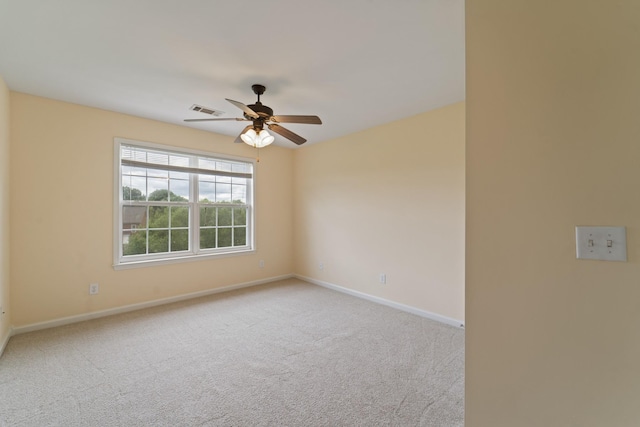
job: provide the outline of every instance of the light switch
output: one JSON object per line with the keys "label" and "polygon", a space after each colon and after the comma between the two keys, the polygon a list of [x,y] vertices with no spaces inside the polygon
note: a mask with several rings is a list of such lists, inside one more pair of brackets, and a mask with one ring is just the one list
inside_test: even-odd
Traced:
{"label": "light switch", "polygon": [[612,261],[627,261],[626,244],[626,227],[606,227],[576,226],[576,257],[579,259],[586,259]]}

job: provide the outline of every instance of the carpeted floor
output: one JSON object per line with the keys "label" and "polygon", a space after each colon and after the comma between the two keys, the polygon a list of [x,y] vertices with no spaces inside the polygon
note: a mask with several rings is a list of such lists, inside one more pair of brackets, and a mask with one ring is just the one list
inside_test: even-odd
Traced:
{"label": "carpeted floor", "polygon": [[12,337],[0,361],[0,426],[384,426],[462,426],[464,410],[464,331],[423,318],[293,279]]}

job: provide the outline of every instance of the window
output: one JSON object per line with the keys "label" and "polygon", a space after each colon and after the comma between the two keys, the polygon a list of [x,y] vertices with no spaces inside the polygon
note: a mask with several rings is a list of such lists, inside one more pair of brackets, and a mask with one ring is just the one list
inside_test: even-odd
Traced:
{"label": "window", "polygon": [[219,156],[211,154],[116,138],[115,142],[116,160],[116,231],[114,255],[115,268],[141,264],[158,263],[249,251],[253,251],[253,161],[249,160]]}

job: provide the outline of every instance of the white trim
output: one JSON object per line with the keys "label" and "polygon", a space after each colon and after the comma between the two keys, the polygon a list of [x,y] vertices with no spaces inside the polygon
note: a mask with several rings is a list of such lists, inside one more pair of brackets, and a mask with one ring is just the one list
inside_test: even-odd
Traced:
{"label": "white trim", "polygon": [[0,356],[1,358],[7,345],[11,336],[14,334],[12,329],[9,329],[8,333],[6,335],[2,340],[2,342],[0,342]]}
{"label": "white trim", "polygon": [[114,139],[114,143],[128,145],[132,145],[147,148],[171,152],[177,154],[189,154],[218,159],[223,160],[235,161],[253,164],[255,169],[256,160],[250,157],[237,156],[226,154],[209,151],[188,148],[186,147],[169,145],[147,141],[135,140],[116,136]]}
{"label": "white trim", "polygon": [[122,198],[121,167],[119,160],[120,158],[121,144],[118,138],[114,138],[114,157],[112,160],[114,167],[114,172],[113,177],[114,181],[113,202],[113,226],[112,230],[113,246],[113,264],[116,265],[119,263],[120,255],[120,241],[121,237],[117,235],[121,232],[121,214],[120,201]]}
{"label": "white trim", "polygon": [[202,261],[209,259],[216,259],[244,255],[249,255],[257,253],[255,249],[247,249],[245,250],[240,250],[224,252],[211,253],[207,253],[195,255],[177,256],[170,258],[147,259],[136,261],[129,261],[125,263],[111,265],[115,271],[137,268],[188,262]]}
{"label": "white trim", "polygon": [[224,292],[250,287],[294,277],[292,274],[273,277],[212,289],[185,294],[141,303],[134,304],[78,315],[70,316],[48,321],[31,324],[13,328],[12,336],[14,335],[71,324],[93,319],[114,315],[172,303]]}
{"label": "white trim", "polygon": [[[142,141],[132,140],[120,137],[114,137],[114,161],[113,238],[113,269],[117,270],[194,261],[256,253],[256,244],[255,217],[257,161],[252,158],[236,156]],[[251,177],[247,178],[247,202],[242,206],[247,208],[246,245],[241,247],[218,248],[210,250],[199,249],[199,204],[197,194],[198,183],[196,172],[190,172],[190,201],[184,204],[190,208],[190,219],[188,229],[191,249],[186,251],[137,255],[125,258],[122,253],[122,170],[121,149],[122,145],[163,152],[191,156],[190,166],[196,169],[194,164],[195,156],[216,160],[243,163],[251,166]],[[172,206],[176,204],[146,201],[138,203],[142,206],[147,206],[159,204]],[[218,206],[214,202],[211,206]]]}
{"label": "white trim", "polygon": [[259,285],[290,278],[296,278],[307,282],[343,293],[387,306],[462,329],[464,328],[464,322],[434,313],[346,288],[330,283],[297,274],[287,274],[273,277],[212,289],[134,304],[78,315],[71,316],[12,328],[0,345],[0,358],[11,336],[65,325],[108,316],[124,313],[172,303],[220,293]]}
{"label": "white trim", "polygon": [[446,324],[459,328],[464,329],[464,322],[456,319],[451,318],[410,306],[360,292],[327,282],[296,274],[294,274],[294,277],[311,283],[317,285],[353,296],[377,303],[426,318]]}

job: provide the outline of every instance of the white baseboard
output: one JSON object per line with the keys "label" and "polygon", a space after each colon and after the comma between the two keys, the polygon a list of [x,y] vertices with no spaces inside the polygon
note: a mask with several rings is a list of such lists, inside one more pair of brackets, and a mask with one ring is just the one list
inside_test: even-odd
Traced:
{"label": "white baseboard", "polygon": [[433,320],[459,328],[464,329],[464,322],[456,319],[451,318],[424,310],[378,297],[330,283],[307,277],[295,274],[294,277],[326,288],[334,290],[360,298],[387,306],[426,318]]}
{"label": "white baseboard", "polygon": [[294,277],[293,274],[279,276],[248,282],[207,290],[196,292],[134,304],[78,315],[70,316],[43,322],[35,323],[13,328],[12,335],[35,331],[99,318],[133,311],[167,304],[191,299],[210,295],[268,283],[275,281],[282,280]]}
{"label": "white baseboard", "polygon": [[2,357],[2,355],[7,345],[9,340],[12,335],[12,330],[10,329],[6,335],[5,333],[5,336],[0,338],[0,357]]}
{"label": "white baseboard", "polygon": [[295,274],[289,274],[212,289],[134,304],[83,314],[66,317],[43,322],[35,323],[13,328],[7,336],[0,338],[0,357],[11,336],[20,334],[84,321],[133,311],[172,303],[215,294],[259,285],[294,277],[307,282],[357,297],[394,308],[429,319],[460,328],[464,328],[464,322],[434,313],[346,288],[334,284]]}

